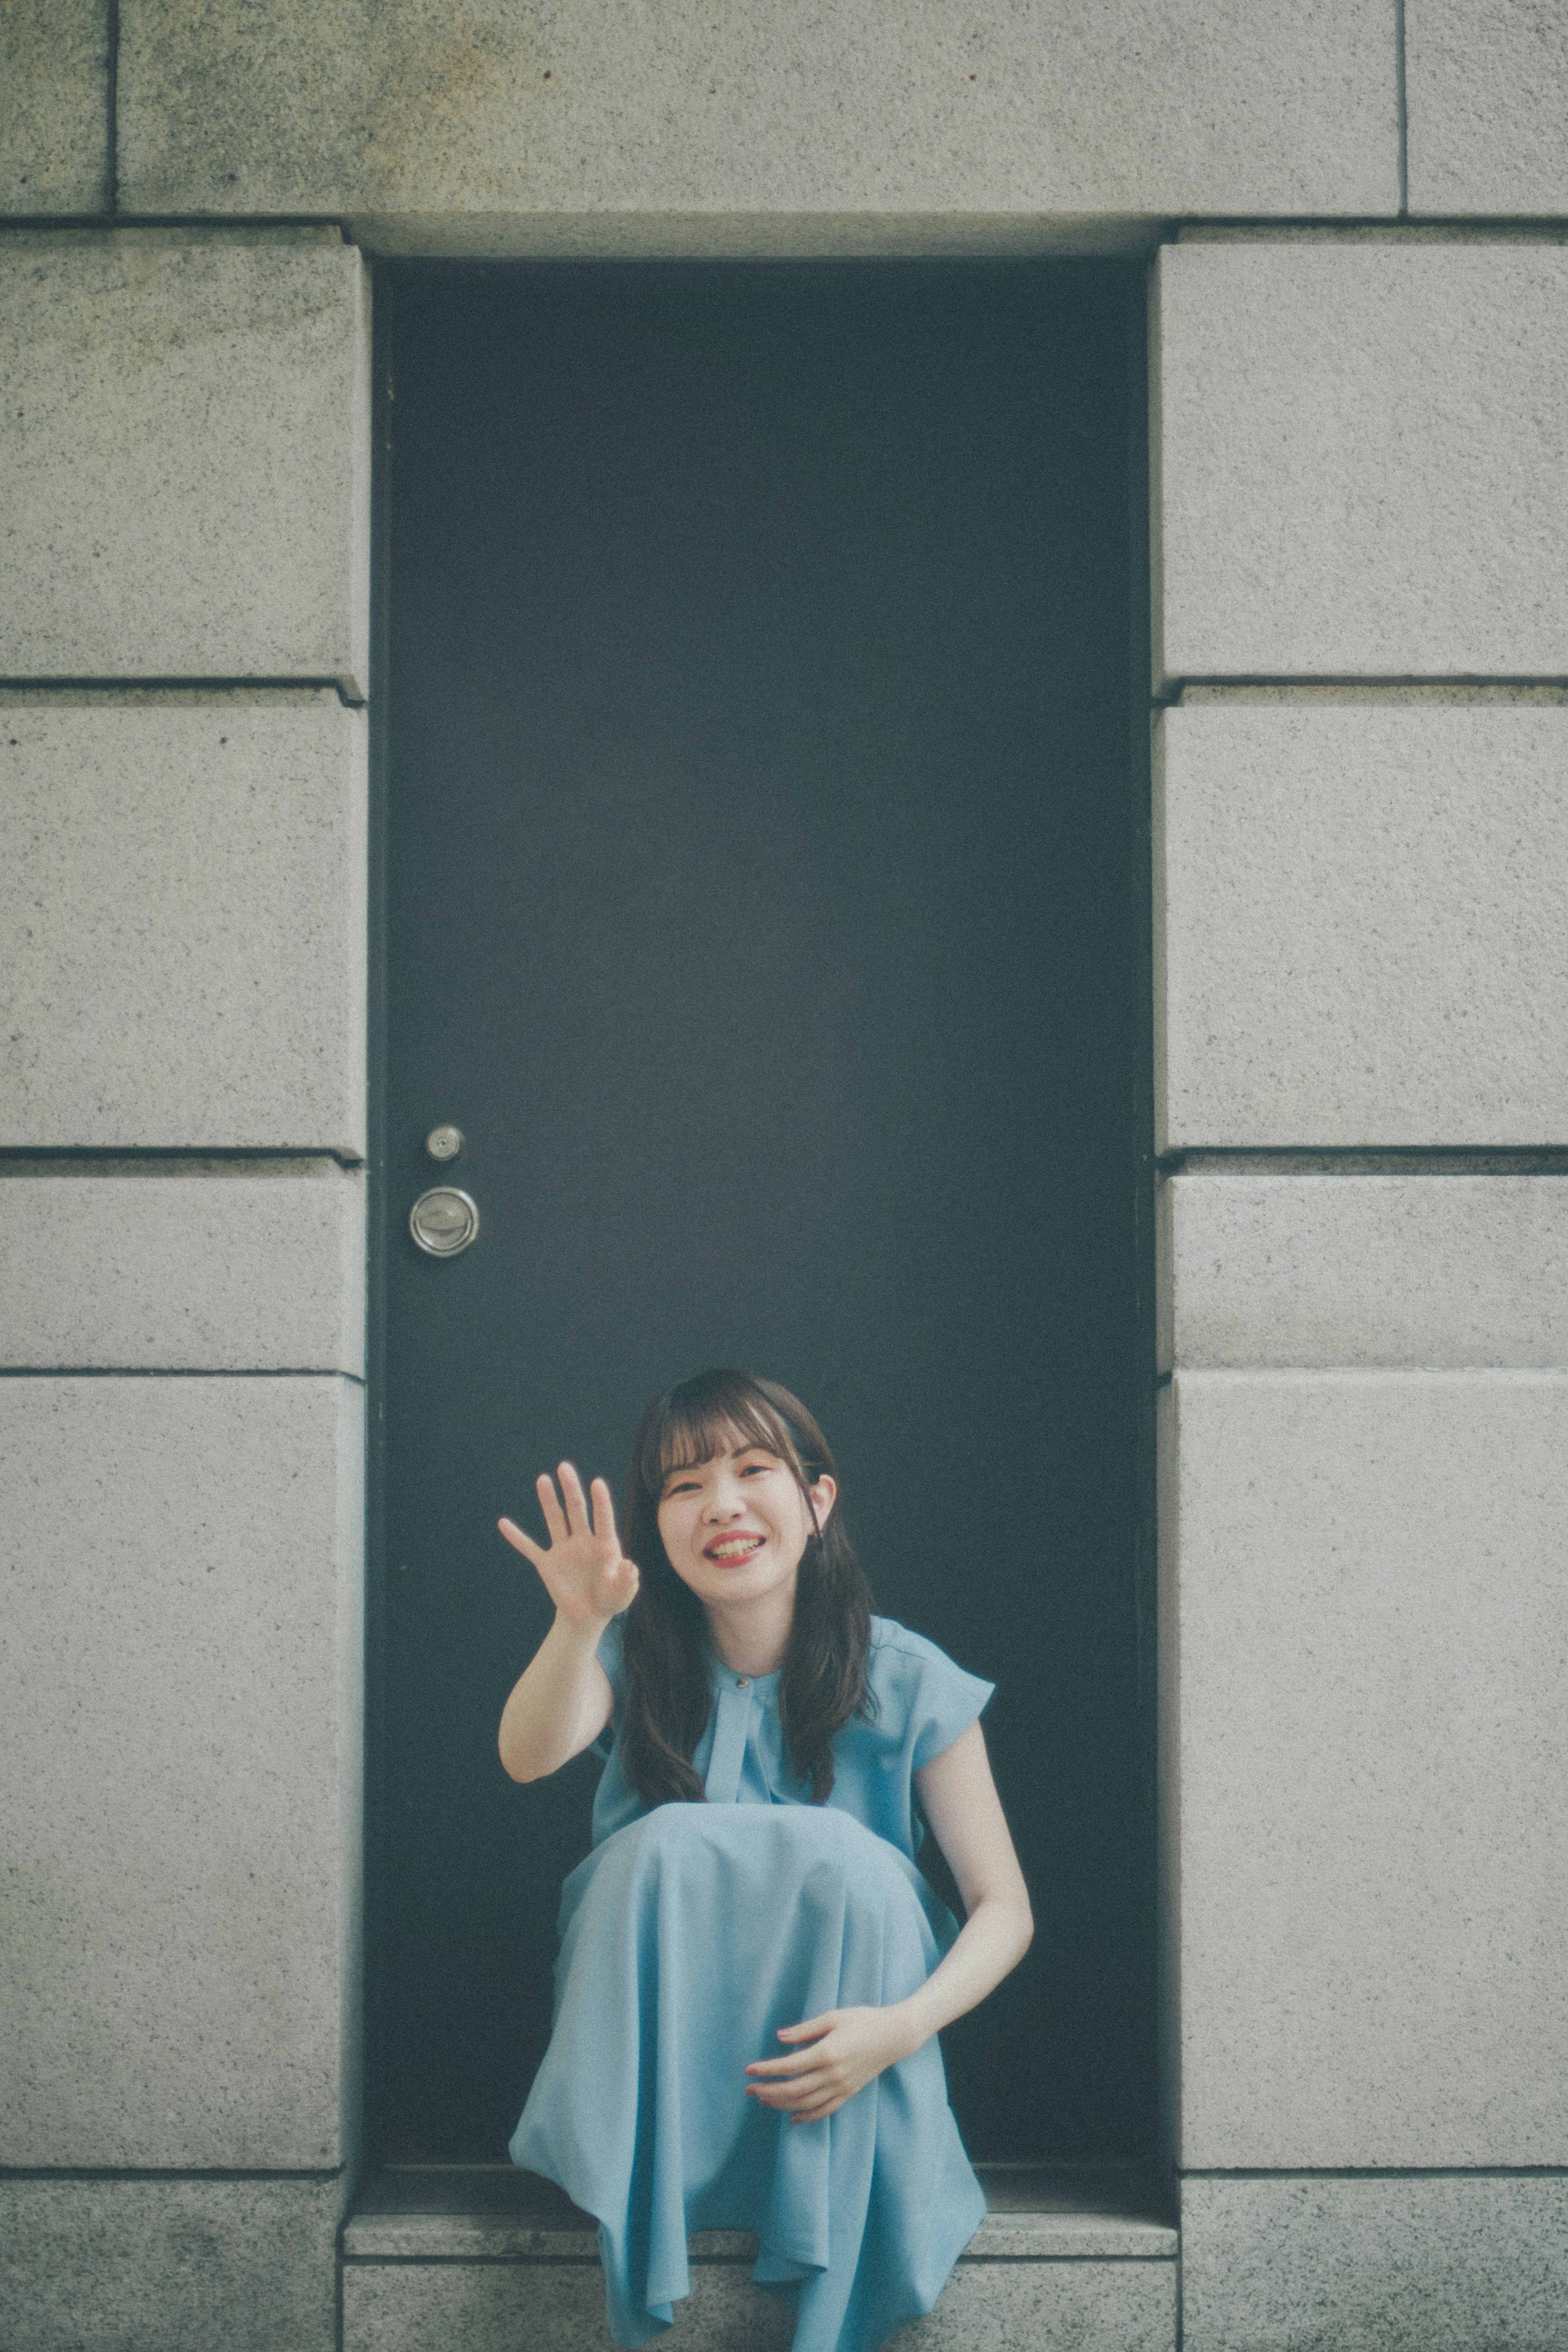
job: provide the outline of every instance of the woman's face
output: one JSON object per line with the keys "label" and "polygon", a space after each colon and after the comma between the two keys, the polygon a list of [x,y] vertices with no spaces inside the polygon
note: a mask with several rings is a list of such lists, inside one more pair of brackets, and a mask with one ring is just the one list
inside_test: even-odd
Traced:
{"label": "woman's face", "polygon": [[[765,1448],[753,1445],[718,1454],[703,1463],[674,1469],[666,1476],[656,1516],[669,1561],[682,1580],[708,1607],[751,1601],[793,1585],[813,1521],[790,1466]],[[825,1526],[836,1495],[835,1481],[824,1475],[810,1490],[819,1527]]]}

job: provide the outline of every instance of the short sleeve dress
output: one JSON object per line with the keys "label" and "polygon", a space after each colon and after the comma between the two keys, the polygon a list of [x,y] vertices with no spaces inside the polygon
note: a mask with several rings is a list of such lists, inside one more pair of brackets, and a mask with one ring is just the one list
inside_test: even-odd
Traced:
{"label": "short sleeve dress", "polygon": [[[621,2346],[641,2346],[672,2322],[672,2304],[688,2293],[687,2232],[714,2227],[751,2230],[761,2242],[752,2277],[795,2305],[794,2352],[866,2352],[932,2305],[986,2208],[950,2109],[937,2040],[887,2069],[830,2118],[800,2126],[744,2096],[747,2063],[783,2052],[776,2030],[834,2008],[897,2002],[922,1984],[956,1934],[956,1923],[915,1864],[923,1830],[912,1778],[977,1718],[994,1688],[893,1620],[873,1618],[868,1676],[875,1708],[836,1736],[834,1790],[820,1807],[792,1775],[779,1721],[779,1675],[745,1678],[707,1657],[715,1704],[693,1761],[708,1801],[645,1809],[622,1771],[619,1730],[612,1733],[594,1808],[592,1850],[563,1886],[552,2038],[509,2147],[515,2163],[552,2179],[599,2221],[610,2329]],[[622,1717],[622,1625],[613,1620],[599,1648]]]}

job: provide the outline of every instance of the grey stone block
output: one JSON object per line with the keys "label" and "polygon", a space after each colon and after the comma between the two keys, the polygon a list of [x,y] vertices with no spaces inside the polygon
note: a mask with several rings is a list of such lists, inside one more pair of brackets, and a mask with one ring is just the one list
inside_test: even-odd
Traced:
{"label": "grey stone block", "polygon": [[0,2178],[0,2298],[7,2352],[333,2352],[337,2184],[331,2180],[23,2179]]}
{"label": "grey stone block", "polygon": [[1166,1790],[1175,1780],[1181,2082],[1180,2161],[1185,2168],[1564,2166],[1568,2161],[1568,2003],[1561,1927],[1568,1900],[1568,1762],[1562,1738],[1562,1686],[1568,1639],[1562,1529],[1568,1516],[1568,1376],[1542,1373],[1177,1373],[1163,1433],[1169,1492],[1162,1551],[1161,1608],[1171,1646],[1165,1694]]}
{"label": "grey stone block", "polygon": [[365,1130],[365,720],[329,691],[288,698],[67,700],[13,697],[0,704],[0,928],[24,945],[0,985],[5,1042],[0,1060],[0,1142],[11,1146],[271,1147],[361,1153]]}
{"label": "grey stone block", "polygon": [[369,480],[368,310],[361,258],[331,229],[19,231],[0,245],[0,675],[14,679],[330,678],[362,698],[368,677]]}
{"label": "grey stone block", "polygon": [[1550,0],[1406,0],[1409,203],[1415,215],[1561,215],[1568,212],[1568,16]]}
{"label": "grey stone block", "polygon": [[0,214],[13,215],[96,215],[106,210],[109,194],[109,0],[7,0],[0,14]]}
{"label": "grey stone block", "polygon": [[1161,252],[1155,301],[1155,677],[1564,677],[1568,668],[1568,251],[1558,244],[1318,238],[1183,242]]}
{"label": "grey stone block", "polygon": [[932,2313],[889,2340],[903,2352],[1174,2352],[1176,2341],[1176,2272],[1169,2262],[961,2262]]}
{"label": "grey stone block", "polygon": [[543,13],[497,0],[375,5],[373,0],[255,0],[192,11],[177,0],[143,0],[123,21],[119,79],[122,202],[137,212],[346,215],[361,239],[410,251],[775,250],[779,216],[814,223],[815,250],[839,250],[869,218],[873,249],[913,221],[941,238],[1040,240],[1052,225],[1176,214],[1394,214],[1399,198],[1392,27],[1354,0],[1132,0],[1087,9],[1065,0],[1029,0],[958,21],[939,0],[885,0],[874,9],[791,8],[759,0],[629,10],[611,0]]}
{"label": "grey stone block", "polygon": [[1561,2179],[1447,2179],[1187,2180],[1183,2184],[1183,2345],[1188,2352],[1561,2352],[1568,2307],[1568,2182]]}
{"label": "grey stone block", "polygon": [[213,1161],[193,1174],[181,1161],[146,1175],[99,1174],[93,1160],[68,1174],[28,1173],[28,1163],[0,1162],[0,1365],[30,1369],[106,1368],[201,1371],[329,1370],[362,1376],[364,1369],[364,1188],[362,1176],[327,1161],[298,1173],[298,1162]]}
{"label": "grey stone block", "polygon": [[1160,1149],[1207,1146],[1531,1145],[1568,1141],[1568,711],[1542,707],[1208,703],[1164,713],[1155,738],[1156,1129]]}
{"label": "grey stone block", "polygon": [[1254,1175],[1182,1174],[1163,1184],[1159,1220],[1160,1368],[1344,1367],[1568,1368],[1568,1179],[1559,1175]]}
{"label": "grey stone block", "polygon": [[0,1774],[7,1790],[0,1948],[0,2161],[8,2167],[319,2168],[338,2163],[357,2031],[361,1618],[361,1391],[338,1378],[12,1378],[0,1381],[6,1609],[0,1645]]}
{"label": "grey stone block", "polygon": [[[612,2352],[598,2263],[406,2263],[388,2265],[349,2263],[343,2276],[343,2352]],[[1003,2261],[960,2263],[932,2313],[889,2340],[903,2352],[1175,2352],[1176,2273],[1171,2262]],[[792,2314],[779,2299],[752,2285],[745,2264],[693,2264],[693,2294],[675,2308],[675,2325],[659,2339],[675,2352],[784,2352],[792,2333]]]}
{"label": "grey stone block", "polygon": [[[377,2264],[348,2263],[343,2269],[343,2352],[612,2352],[615,2343],[606,2324],[604,2285],[598,2262],[572,2263],[464,2263]],[[692,2263],[692,2294],[675,2307],[674,2325],[657,2340],[678,2352],[788,2352],[794,2316],[781,2300],[751,2284],[746,2265]]]}

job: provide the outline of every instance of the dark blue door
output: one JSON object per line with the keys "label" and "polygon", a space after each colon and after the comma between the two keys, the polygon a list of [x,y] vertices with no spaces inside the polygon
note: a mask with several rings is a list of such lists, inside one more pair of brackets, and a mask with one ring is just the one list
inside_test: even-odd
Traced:
{"label": "dark blue door", "polygon": [[[1153,2077],[1151,1738],[1139,1650],[1140,1423],[1150,1359],[1138,1306],[1137,1209],[1143,1108],[1138,564],[1132,529],[1141,273],[1113,266],[1026,264],[411,268],[392,275],[387,739],[383,1642],[372,1754],[376,1979],[372,2072],[381,2154],[414,2160],[498,2158],[548,2032],[556,1890],[585,1845],[592,1760],[522,1791],[501,1775],[493,1741],[502,1698],[547,1625],[545,1596],[493,1530],[561,1454],[620,1484],[633,1420],[647,1395],[704,1365],[740,1362],[784,1380],[812,1404],[841,1458],[847,1515],[881,1608],[999,1683],[987,1727],[1040,1924],[1026,1966],[946,2042],[956,2110],[978,2158],[1110,2158],[1147,2152]],[[415,1196],[444,1181],[477,1203],[479,1238],[446,1260],[420,1255],[405,1224]],[[423,1140],[442,1121],[464,1135],[460,1158],[438,1167]]]}

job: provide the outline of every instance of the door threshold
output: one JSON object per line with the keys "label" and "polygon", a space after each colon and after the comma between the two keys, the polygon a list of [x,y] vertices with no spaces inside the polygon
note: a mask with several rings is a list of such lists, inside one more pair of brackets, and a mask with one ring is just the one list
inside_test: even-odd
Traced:
{"label": "door threshold", "polygon": [[[346,2262],[598,2263],[597,2224],[550,2181],[505,2164],[499,2165],[388,2165],[369,2176],[343,2231],[343,2255]],[[967,2261],[1174,2260],[1178,2238],[1166,2190],[1155,2174],[1127,2166],[980,2165],[976,2168],[986,2192],[988,2211],[961,2260]],[[757,2240],[740,2230],[694,2232],[689,2247],[694,2261],[750,2263],[756,2260]]]}

